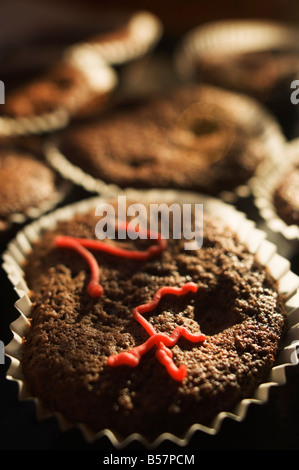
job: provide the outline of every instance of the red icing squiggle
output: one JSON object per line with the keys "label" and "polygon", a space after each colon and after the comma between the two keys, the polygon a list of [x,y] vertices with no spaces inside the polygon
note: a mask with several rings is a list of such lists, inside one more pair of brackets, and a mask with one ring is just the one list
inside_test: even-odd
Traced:
{"label": "red icing squiggle", "polygon": [[[55,237],[54,242],[58,247],[73,249],[86,259],[91,271],[91,278],[87,288],[89,295],[94,298],[99,297],[103,294],[103,287],[99,284],[100,278],[100,269],[96,260],[92,254],[88,250],[100,251],[114,255],[126,258],[145,261],[160,253],[166,249],[167,241],[157,234],[148,230],[139,231],[148,237],[157,239],[157,245],[151,245],[146,251],[127,250],[120,247],[110,245],[104,242],[98,240],[72,237],[70,236],[59,236]],[[128,231],[128,223],[123,224],[119,224],[118,228],[124,228]]]}
{"label": "red icing squiggle", "polygon": [[91,277],[87,287],[87,292],[91,297],[96,298],[102,296],[103,292],[103,288],[100,284],[100,269],[98,264],[96,260],[92,254],[75,238],[62,236],[60,236],[55,238],[55,242],[56,246],[66,248],[72,248],[86,260],[90,268],[91,273]]}
{"label": "red icing squiggle", "polygon": [[[170,336],[163,333],[156,332],[154,327],[141,315],[155,309],[163,296],[168,294],[177,295],[186,295],[189,291],[196,292],[198,288],[196,284],[189,282],[180,288],[172,287],[163,287],[156,292],[151,302],[136,307],[133,311],[133,316],[147,332],[151,337],[142,344],[128,351],[113,355],[108,358],[108,365],[112,366],[125,365],[133,367],[138,365],[142,356],[153,347],[158,347],[155,354],[159,362],[163,365],[174,380],[181,381],[186,377],[187,369],[185,365],[177,367],[173,361],[172,356],[172,352],[168,347],[173,347],[182,336],[192,342],[200,342],[205,341],[206,336],[202,334],[192,334],[185,327],[177,326]],[[138,260],[147,260],[166,249],[167,243],[159,234],[154,234],[147,229],[146,235],[157,240],[157,244],[151,246],[145,251],[128,250],[102,242],[98,240],[72,237],[70,236],[59,236],[55,237],[54,242],[57,247],[68,248],[72,249],[82,256],[87,262],[91,272],[91,276],[87,288],[89,295],[94,298],[99,297],[103,295],[103,288],[100,284],[100,268],[94,256],[89,250],[101,251],[126,258]],[[128,223],[123,226],[128,229]]]}
{"label": "red icing squiggle", "polygon": [[108,359],[109,366],[127,365],[135,368],[139,363],[142,356],[154,346],[157,346],[156,357],[162,365],[164,365],[169,374],[174,380],[181,381],[187,376],[187,369],[184,364],[177,368],[172,359],[172,351],[167,347],[173,347],[177,342],[181,336],[192,342],[201,342],[205,340],[206,336],[202,334],[191,334],[185,327],[177,326],[170,336],[163,333],[156,332],[152,325],[139,313],[144,313],[153,310],[158,304],[163,296],[167,294],[184,295],[190,291],[197,292],[197,285],[190,282],[180,288],[170,287],[163,287],[156,292],[152,301],[146,304],[136,307],[133,312],[134,318],[143,326],[150,336],[150,338],[142,344],[129,351],[122,352],[116,355],[112,355]]}
{"label": "red icing squiggle", "polygon": [[186,295],[189,291],[196,292],[198,287],[195,283],[189,282],[180,288],[174,287],[163,287],[158,290],[155,294],[151,302],[136,307],[133,311],[133,315],[136,320],[141,324],[148,333],[150,335],[157,334],[152,326],[141,314],[151,311],[156,308],[160,301],[163,296],[168,294],[177,295]]}

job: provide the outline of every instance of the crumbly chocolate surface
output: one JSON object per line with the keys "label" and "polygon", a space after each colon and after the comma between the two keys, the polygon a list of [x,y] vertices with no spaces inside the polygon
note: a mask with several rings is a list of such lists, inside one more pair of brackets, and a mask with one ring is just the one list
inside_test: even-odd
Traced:
{"label": "crumbly chocolate surface", "polygon": [[25,151],[12,148],[3,147],[0,151],[0,178],[1,182],[0,189],[0,224],[4,226],[7,224],[9,217],[17,213],[23,213],[33,207],[37,208],[44,202],[50,200],[56,194],[58,181],[55,173],[42,161]]}
{"label": "crumbly chocolate surface", "polygon": [[[28,257],[25,268],[25,276],[32,293],[32,318],[23,347],[22,365],[26,382],[32,395],[40,398],[47,409],[60,412],[73,423],[83,422],[96,432],[109,427],[120,439],[136,431],[152,440],[165,430],[182,437],[193,423],[209,424],[211,419],[221,410],[231,410],[240,399],[251,395],[259,383],[265,379],[276,358],[285,324],[284,302],[277,291],[276,283],[269,274],[223,224],[206,216],[204,220],[204,239],[202,248],[196,251],[185,251],[184,240],[170,239],[166,250],[146,262],[126,259],[99,252],[93,252],[101,268],[101,282],[105,292],[100,299],[93,299],[85,292],[90,273],[84,260],[70,249],[56,248],[52,242],[55,234],[94,238],[94,228],[98,219],[93,212],[76,216],[73,220],[60,222],[56,230],[45,232]],[[132,315],[133,308],[150,301],[157,290],[165,285],[179,287],[191,280],[198,285],[198,292],[179,297],[168,295],[163,297],[157,308],[145,315],[157,331],[169,334],[180,324],[193,333],[201,332],[208,337],[204,343],[191,343],[182,337],[172,349],[175,365],[186,364],[189,372],[183,382],[174,381],[155,356],[155,347],[146,353],[137,367],[122,366],[108,367],[107,360],[110,355],[131,349],[148,339],[148,335]],[[153,240],[108,241],[129,248],[145,249]]]}
{"label": "crumbly chocolate surface", "polygon": [[228,99],[226,93],[220,90],[201,87],[192,87],[173,91],[166,97],[156,98],[142,104],[116,110],[96,120],[80,125],[70,127],[62,132],[58,139],[59,149],[68,160],[92,176],[109,184],[116,184],[123,188],[129,187],[140,188],[175,188],[192,190],[215,194],[223,190],[230,190],[246,182],[254,173],[257,166],[264,157],[264,149],[260,139],[261,127],[256,122],[243,126],[239,117],[226,104]]}
{"label": "crumbly chocolate surface", "polygon": [[299,168],[295,168],[286,175],[279,185],[275,190],[273,196],[273,202],[278,215],[286,224],[291,225],[299,225]]}
{"label": "crumbly chocolate surface", "polygon": [[88,93],[89,86],[84,74],[74,67],[68,64],[61,62],[43,71],[36,75],[31,76],[14,87],[7,88],[5,104],[0,106],[0,111],[1,115],[11,117],[29,117],[51,112],[56,111],[62,108],[72,111],[82,102],[82,98]]}

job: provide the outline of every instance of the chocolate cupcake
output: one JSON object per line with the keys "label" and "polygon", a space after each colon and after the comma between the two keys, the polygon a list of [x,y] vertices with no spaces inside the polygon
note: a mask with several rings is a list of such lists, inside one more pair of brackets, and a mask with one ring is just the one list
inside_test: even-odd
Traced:
{"label": "chocolate cupcake", "polygon": [[276,101],[289,100],[290,83],[297,77],[299,70],[299,52],[291,51],[271,51],[264,50],[251,52],[235,54],[228,54],[224,59],[223,54],[205,59],[200,63],[200,76],[202,81],[236,91],[240,93],[245,93],[262,102],[267,103]]}
{"label": "chocolate cupcake", "polygon": [[[24,233],[26,239],[34,232],[34,240],[27,241],[18,281],[20,291],[24,289],[30,296],[17,305],[29,319],[24,316],[15,327],[22,340],[16,336],[8,350],[13,356],[12,367],[9,373],[22,382],[22,395],[35,397],[45,410],[61,415],[66,423],[77,424],[93,439],[106,434],[117,447],[137,438],[145,443],[158,444],[166,431],[168,439],[187,441],[197,428],[216,433],[224,416],[240,418],[253,397],[255,401],[265,398],[265,392],[280,376],[283,366],[273,370],[288,329],[286,298],[291,298],[297,287],[297,277],[290,273],[281,259],[270,258],[265,266],[258,253],[265,257],[266,251],[260,236],[233,208],[217,200],[195,194],[130,191],[119,196],[126,196],[126,210],[137,201],[142,201],[148,217],[137,238],[133,217],[129,217],[124,226],[118,199],[97,199],[64,209],[52,215],[50,225],[46,217]],[[175,236],[170,224],[169,237],[163,236],[162,224],[157,233],[148,228],[153,220],[152,204],[164,202],[167,207],[175,202],[181,210],[183,203],[191,203],[193,216],[196,221],[195,203],[202,203],[204,208],[202,243],[187,250],[184,230]],[[95,209],[101,202],[114,211],[118,236],[100,241],[95,235],[95,227],[102,220],[95,216]],[[11,273],[16,267],[12,249],[5,256],[7,272]],[[125,227],[125,237],[118,235]]]}
{"label": "chocolate cupcake", "polygon": [[19,76],[13,76],[6,82],[5,97],[5,103],[0,105],[1,135],[24,135],[32,133],[42,133],[59,129],[68,124],[71,119],[84,116],[95,111],[100,112],[104,107],[117,82],[115,73],[96,56],[78,51],[67,51],[63,58],[45,69],[27,75],[20,81]]}
{"label": "chocolate cupcake", "polygon": [[283,179],[275,190],[273,197],[274,203],[277,213],[281,219],[285,221],[287,225],[295,225],[299,226],[299,166],[292,169]]}
{"label": "chocolate cupcake", "polygon": [[252,188],[255,204],[259,211],[260,215],[270,229],[277,235],[281,235],[283,239],[293,243],[288,245],[293,249],[296,247],[299,235],[299,207],[298,202],[299,180],[299,143],[298,138],[286,144],[280,158],[276,163],[270,162],[261,165],[253,181]]}
{"label": "chocolate cupcake", "polygon": [[0,234],[1,242],[9,230],[16,224],[24,223],[29,218],[34,218],[53,207],[60,201],[66,194],[69,183],[63,182],[59,175],[35,154],[20,147],[10,146],[2,144],[0,150],[0,178],[1,182],[0,189]]}
{"label": "chocolate cupcake", "polygon": [[24,47],[20,50],[19,45],[14,43],[4,50],[1,57],[2,65],[2,76],[6,89],[6,102],[0,108],[1,135],[15,135],[39,132],[52,131],[65,126],[71,118],[89,115],[101,111],[109,95],[116,85],[117,81],[116,73],[107,64],[122,64],[142,56],[153,48],[162,35],[162,25],[155,15],[147,11],[100,10],[96,19],[93,13],[74,8],[68,12],[68,25],[54,27],[48,25],[47,20],[43,18],[47,26],[44,31],[27,38],[26,33]]}
{"label": "chocolate cupcake", "polygon": [[[230,192],[246,185],[265,156],[270,159],[278,151],[284,140],[277,124],[266,112],[249,99],[212,87],[195,86],[175,90],[162,97],[149,99],[147,102],[134,106],[115,110],[99,119],[79,126],[72,126],[62,132],[55,141],[49,141],[46,152],[48,160],[60,171],[73,177],[77,183],[85,185],[87,189],[103,191],[115,186],[119,188],[168,188],[187,189],[212,194],[218,194],[225,191]],[[70,164],[75,167],[75,171],[70,170]],[[80,174],[74,173],[79,169]]]}
{"label": "chocolate cupcake", "polygon": [[87,83],[83,73],[68,65],[64,64],[59,64],[43,76],[36,78],[12,91],[8,88],[6,95],[6,101],[2,108],[2,113],[9,117],[28,117],[50,113],[61,107],[68,109],[76,108],[78,105],[78,100],[81,100],[81,96],[85,91]]}
{"label": "chocolate cupcake", "polygon": [[298,31],[294,28],[266,21],[221,21],[201,26],[188,33],[178,48],[176,66],[181,77],[198,80],[251,96],[268,106],[283,122],[294,109],[290,103],[290,88],[292,81],[298,77],[299,67]]}

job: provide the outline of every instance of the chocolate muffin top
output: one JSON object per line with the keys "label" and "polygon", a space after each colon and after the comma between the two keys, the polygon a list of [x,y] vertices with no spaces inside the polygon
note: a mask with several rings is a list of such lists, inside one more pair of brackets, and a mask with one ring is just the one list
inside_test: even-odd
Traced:
{"label": "chocolate muffin top", "polygon": [[292,170],[287,173],[277,187],[274,192],[273,197],[273,202],[278,216],[288,225],[299,225],[299,168],[295,166]]}
{"label": "chocolate muffin top", "polygon": [[143,104],[116,110],[95,121],[66,129],[59,135],[58,144],[60,152],[71,162],[93,177],[109,184],[115,184],[121,187],[148,188],[154,187],[188,189],[213,194],[232,189],[247,182],[264,156],[265,150],[261,142],[262,125],[256,121],[245,124],[243,119],[230,103],[230,98],[224,91],[206,87],[193,87],[173,91],[165,97],[153,99]]}
{"label": "chocolate muffin top", "polygon": [[[32,293],[31,325],[26,334],[23,347],[22,364],[25,380],[31,394],[39,398],[47,409],[59,412],[72,423],[83,423],[96,432],[108,427],[120,440],[136,431],[152,441],[165,430],[182,437],[193,423],[209,424],[218,412],[231,409],[244,397],[249,397],[267,375],[276,358],[285,324],[285,312],[283,299],[278,292],[276,282],[264,268],[224,223],[205,215],[202,248],[190,251],[184,249],[184,239],[175,239],[171,234],[162,247],[146,259],[127,258],[115,253],[85,247],[100,266],[100,281],[103,291],[95,298],[87,289],[92,275],[87,262],[81,252],[58,243],[56,236],[65,236],[95,240],[95,226],[99,219],[92,212],[74,216],[70,221],[60,221],[55,229],[45,231],[34,245],[25,265],[25,278]],[[103,245],[144,252],[151,246],[159,244],[157,239],[131,239],[128,235],[125,240],[104,240]],[[123,358],[123,353],[128,353],[131,363],[115,364],[115,358]],[[168,339],[183,328],[188,331],[170,344]],[[143,326],[134,314],[136,307],[148,327]],[[151,305],[158,291],[162,296]],[[151,304],[145,312],[139,306]],[[177,295],[172,289],[181,289],[181,295]],[[171,288],[162,294],[160,289]],[[138,352],[145,347],[141,357]]]}
{"label": "chocolate muffin top", "polygon": [[70,111],[76,108],[86,94],[89,86],[88,82],[84,74],[77,68],[68,63],[61,62],[45,70],[41,71],[37,74],[30,74],[22,81],[11,81],[7,83],[5,104],[0,106],[0,114],[11,118],[20,117],[29,117],[41,115],[62,109]]}
{"label": "chocolate muffin top", "polygon": [[0,225],[1,229],[6,229],[10,224],[11,217],[17,214],[24,214],[33,208],[39,208],[41,204],[51,200],[57,194],[58,180],[56,173],[48,167],[46,163],[25,150],[16,150],[15,148],[4,147],[0,149],[0,178],[1,182],[0,189]]}

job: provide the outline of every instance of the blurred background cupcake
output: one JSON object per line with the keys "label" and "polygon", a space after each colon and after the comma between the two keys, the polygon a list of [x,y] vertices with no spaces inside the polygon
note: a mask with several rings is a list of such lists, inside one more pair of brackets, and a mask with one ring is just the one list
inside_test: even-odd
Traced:
{"label": "blurred background cupcake", "polygon": [[11,236],[27,222],[36,218],[54,208],[66,198],[71,188],[71,184],[65,180],[46,163],[41,152],[39,143],[31,140],[3,139],[0,142],[0,238],[1,248],[5,246]]}
{"label": "blurred background cupcake", "polygon": [[[162,34],[162,25],[156,16],[148,12],[122,11],[105,11],[98,17],[89,12],[80,13],[76,10],[68,12],[68,24],[61,23],[58,27],[59,18],[52,9],[47,7],[36,10],[34,2],[29,2],[24,11],[25,18],[41,14],[40,23],[29,32],[21,26],[15,35],[10,30],[7,38],[3,32],[3,49],[0,53],[1,78],[5,85],[5,101],[0,107],[0,135],[14,135],[49,132],[66,126],[70,120],[87,117],[103,110],[118,85],[118,70],[111,69],[111,64],[119,66],[142,57],[155,47]],[[25,37],[25,45],[21,49],[15,41],[23,33]],[[15,8],[23,13],[23,4],[16,4]],[[68,9],[62,6],[59,15]],[[52,31],[53,21],[58,28]],[[13,7],[5,5],[4,10]]]}
{"label": "blurred background cupcake", "polygon": [[96,119],[70,126],[49,139],[45,146],[46,157],[49,163],[65,177],[89,190],[101,193],[122,188],[171,188],[189,190],[236,199],[238,194],[248,193],[250,181],[259,165],[265,159],[277,159],[284,144],[284,137],[274,118],[250,98],[215,87],[201,86],[183,86],[135,104],[108,112]]}
{"label": "blurred background cupcake", "polygon": [[299,232],[299,138],[287,143],[281,155],[281,160],[274,163],[265,162],[261,165],[252,183],[254,201],[265,224],[269,227],[271,231],[289,241],[287,246],[294,251],[298,250]]}
{"label": "blurred background cupcake", "polygon": [[251,96],[268,107],[275,114],[287,133],[290,133],[290,126],[294,126],[295,108],[290,101],[290,91],[291,83],[297,79],[299,71],[299,33],[297,28],[285,24],[268,21],[240,19],[214,22],[200,26],[187,33],[179,46],[176,61],[178,72],[183,79],[197,80],[203,83],[210,83],[228,89]]}

